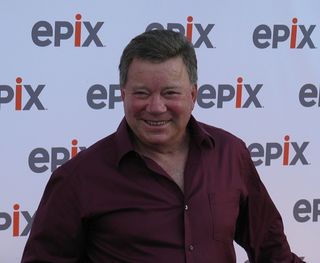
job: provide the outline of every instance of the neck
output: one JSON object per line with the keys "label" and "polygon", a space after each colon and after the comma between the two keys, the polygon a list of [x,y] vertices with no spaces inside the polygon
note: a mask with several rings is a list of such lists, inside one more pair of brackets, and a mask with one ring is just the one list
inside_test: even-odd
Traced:
{"label": "neck", "polygon": [[133,141],[134,149],[141,154],[148,157],[154,157],[164,155],[170,156],[182,153],[183,152],[188,152],[189,144],[190,137],[188,132],[187,131],[184,137],[178,142],[172,145],[165,145],[145,144],[135,137]]}

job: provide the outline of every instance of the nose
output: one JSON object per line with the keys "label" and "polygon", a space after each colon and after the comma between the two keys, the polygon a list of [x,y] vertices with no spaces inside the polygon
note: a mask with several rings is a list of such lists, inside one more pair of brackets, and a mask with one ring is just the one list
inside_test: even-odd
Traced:
{"label": "nose", "polygon": [[164,99],[164,98],[161,97],[161,95],[157,95],[159,94],[151,96],[146,110],[151,113],[153,113],[157,114],[165,112],[167,109]]}

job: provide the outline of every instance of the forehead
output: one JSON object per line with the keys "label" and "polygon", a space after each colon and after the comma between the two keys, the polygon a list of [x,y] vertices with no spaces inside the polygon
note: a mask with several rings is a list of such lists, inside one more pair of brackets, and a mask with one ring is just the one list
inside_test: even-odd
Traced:
{"label": "forehead", "polygon": [[188,78],[187,70],[182,58],[178,56],[178,57],[171,58],[161,62],[145,60],[145,59],[134,58],[129,67],[128,72],[128,80],[133,80],[142,78],[155,79],[159,78],[176,79],[181,79]]}

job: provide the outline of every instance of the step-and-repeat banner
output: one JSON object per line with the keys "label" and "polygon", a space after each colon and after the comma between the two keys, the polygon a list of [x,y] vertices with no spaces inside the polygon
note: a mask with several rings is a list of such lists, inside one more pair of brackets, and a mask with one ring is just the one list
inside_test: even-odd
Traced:
{"label": "step-and-repeat banner", "polygon": [[[82,150],[115,130],[124,114],[119,90],[118,65],[123,48],[134,36],[147,30],[167,28],[188,35],[195,47],[199,63],[199,90],[196,108],[194,114],[199,120],[228,130],[241,138],[246,142],[261,177],[283,217],[286,233],[293,251],[310,263],[319,263],[320,225],[320,160],[319,156],[320,142],[320,76],[319,72],[320,22],[320,3],[316,1],[203,1],[170,0],[108,1],[15,1],[3,0],[0,4],[0,56],[1,60],[0,81],[0,262],[7,263],[19,262],[42,193],[52,171]],[[236,245],[237,261],[242,263],[247,260],[246,253]]]}

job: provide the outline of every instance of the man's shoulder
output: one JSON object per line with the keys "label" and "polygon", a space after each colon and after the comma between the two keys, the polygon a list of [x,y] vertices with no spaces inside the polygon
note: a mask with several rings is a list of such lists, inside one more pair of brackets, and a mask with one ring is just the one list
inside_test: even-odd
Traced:
{"label": "man's shoulder", "polygon": [[228,143],[234,144],[234,143],[242,145],[244,144],[243,140],[239,137],[231,132],[219,127],[214,126],[206,123],[200,122],[198,122],[199,126],[213,139],[215,144]]}
{"label": "man's shoulder", "polygon": [[116,161],[116,152],[115,133],[113,133],[97,141],[87,148],[81,151],[75,156],[71,159],[62,165],[60,168],[66,170],[70,172],[79,171],[84,171],[90,169],[93,167],[99,167],[103,165],[113,165]]}
{"label": "man's shoulder", "polygon": [[241,160],[246,159],[250,159],[250,156],[245,142],[239,137],[231,132],[226,130],[222,128],[217,127],[204,123],[199,123],[200,127],[212,138],[214,147],[215,150],[220,153],[225,153],[220,156],[228,156],[228,158],[236,158],[236,159],[240,158]]}

